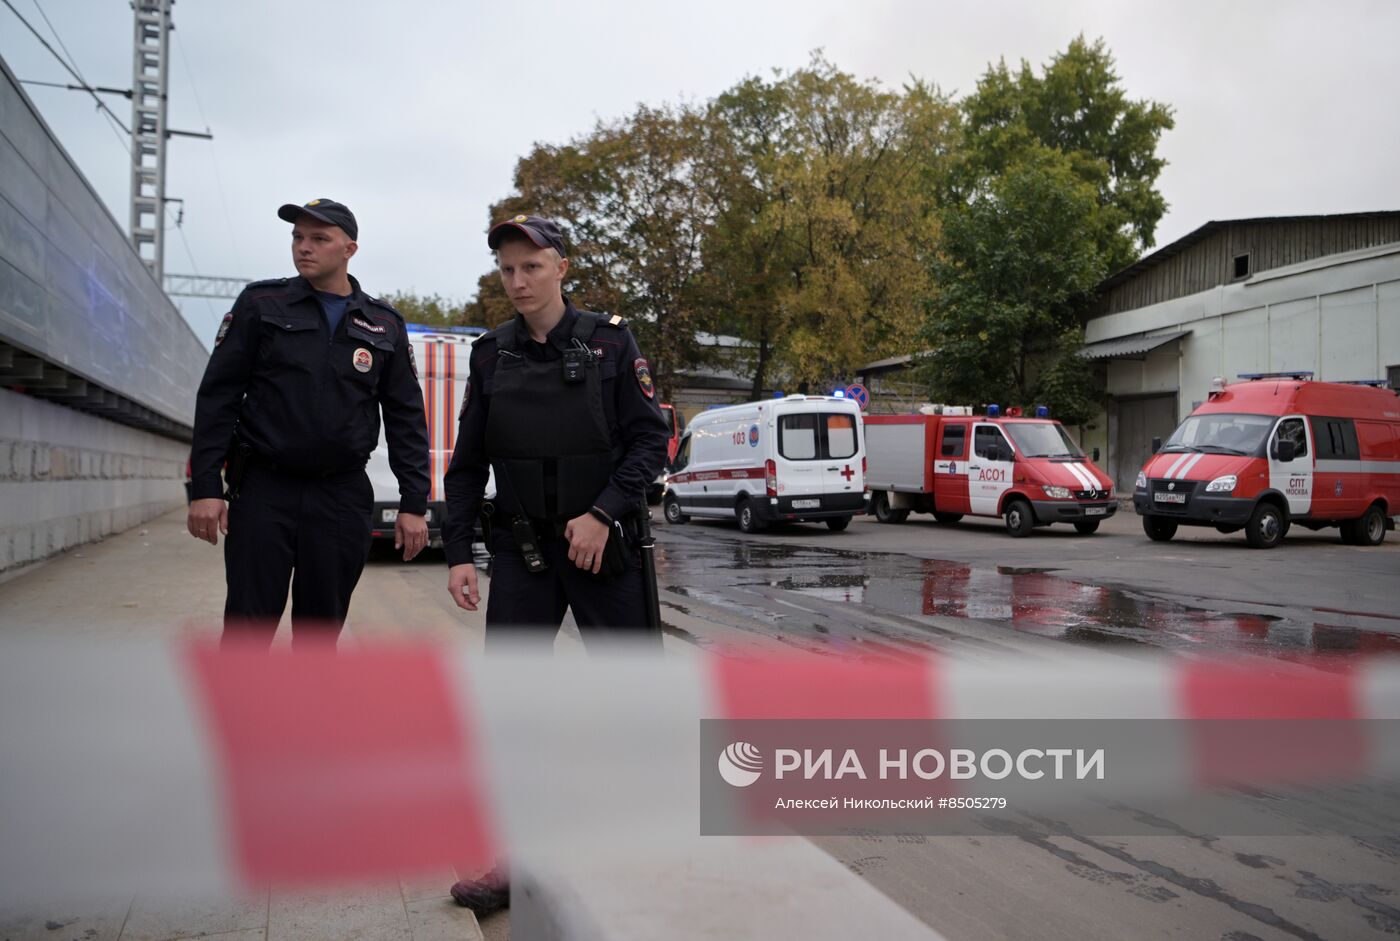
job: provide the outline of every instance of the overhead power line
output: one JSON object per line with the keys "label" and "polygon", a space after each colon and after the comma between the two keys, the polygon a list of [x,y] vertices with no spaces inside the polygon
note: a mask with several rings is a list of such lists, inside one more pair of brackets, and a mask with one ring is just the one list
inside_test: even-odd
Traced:
{"label": "overhead power line", "polygon": [[125,134],[130,135],[130,130],[102,100],[84,78],[58,52],[15,7],[11,0],[0,0],[9,10],[30,32],[41,44],[81,85],[81,90],[87,91],[96,103],[99,110],[103,111]]}
{"label": "overhead power line", "polygon": [[61,83],[36,80],[20,79],[21,84],[72,90],[85,91],[121,95],[129,99],[132,97],[132,91],[128,89],[119,89],[102,86],[76,85],[69,83]]}

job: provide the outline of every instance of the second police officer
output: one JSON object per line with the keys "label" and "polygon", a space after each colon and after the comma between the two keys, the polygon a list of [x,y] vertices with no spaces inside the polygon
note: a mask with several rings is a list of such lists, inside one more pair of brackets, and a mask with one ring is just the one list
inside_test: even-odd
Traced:
{"label": "second police officer", "polygon": [[486,616],[487,647],[528,639],[548,646],[569,608],[587,645],[612,637],[657,646],[660,635],[650,628],[643,572],[635,551],[635,524],[645,509],[644,490],[662,471],[669,429],[657,402],[649,366],[622,318],[578,310],[561,290],[570,263],[559,228],[550,219],[520,215],[490,228],[487,246],[496,252],[502,286],[518,314],[479,339],[472,349],[470,375],[460,414],[457,442],[445,480],[447,510],[443,533],[449,570],[449,591],[458,606],[474,612],[480,600],[470,542],[490,470],[494,469],[497,494],[489,528],[494,559]]}

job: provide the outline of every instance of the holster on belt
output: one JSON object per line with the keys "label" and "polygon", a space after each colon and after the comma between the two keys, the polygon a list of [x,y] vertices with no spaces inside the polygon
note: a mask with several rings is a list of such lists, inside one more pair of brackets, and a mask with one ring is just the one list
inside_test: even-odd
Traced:
{"label": "holster on belt", "polygon": [[624,574],[632,569],[636,562],[636,555],[622,520],[614,520],[609,527],[609,535],[603,551],[603,555],[599,571],[594,577],[600,580],[610,580]]}
{"label": "holster on belt", "polygon": [[231,501],[238,498],[243,483],[253,460],[253,449],[248,443],[240,439],[236,439],[227,457],[225,469],[226,499]]}
{"label": "holster on belt", "polygon": [[482,535],[482,541],[488,554],[493,554],[492,541],[495,513],[495,505],[490,501],[485,501],[482,505],[478,517]]}

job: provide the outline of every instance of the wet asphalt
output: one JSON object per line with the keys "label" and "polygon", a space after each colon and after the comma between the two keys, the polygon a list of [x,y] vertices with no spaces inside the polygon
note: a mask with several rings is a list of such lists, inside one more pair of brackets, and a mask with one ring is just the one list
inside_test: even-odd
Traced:
{"label": "wet asphalt", "polygon": [[[783,647],[839,656],[896,657],[935,651],[959,655],[1040,647],[1151,650],[1204,656],[1247,652],[1342,669],[1364,656],[1400,653],[1400,540],[1393,531],[1379,548],[1344,547],[1333,530],[1312,533],[1296,528],[1275,551],[1250,550],[1241,537],[1188,529],[1168,543],[1152,543],[1130,509],[1087,536],[1056,526],[1013,540],[996,520],[970,520],[949,526],[916,516],[899,526],[858,518],[840,534],[814,524],[793,524],[746,536],[729,520],[657,526],[663,618],[673,636],[702,647],[721,647],[744,635]],[[1207,938],[1228,941],[1381,937],[1400,933],[1400,840],[1348,835],[1346,825],[1302,830],[1307,836],[1249,837],[1208,833],[1122,805],[1123,831],[1150,834],[1118,838],[1055,831],[1054,823],[1024,812],[1001,819],[982,837],[869,834],[810,838],[828,853],[949,939]],[[1346,788],[1307,796],[1252,793],[1241,796],[1255,813],[1292,815],[1301,801],[1346,820],[1369,792]]]}
{"label": "wet asphalt", "polygon": [[[814,652],[873,654],[1013,643],[1006,632],[1074,645],[1143,647],[1179,651],[1341,658],[1400,652],[1400,540],[1393,531],[1379,548],[1343,546],[1333,529],[1314,533],[1296,527],[1276,550],[1251,550],[1241,537],[1188,529],[1168,544],[1150,542],[1130,509],[1111,519],[1094,535],[1081,535],[1067,527],[1048,527],[1014,540],[996,520],[968,520],[948,526],[918,515],[896,526],[859,516],[844,533],[831,532],[822,524],[788,524],[747,536],[728,520],[657,526],[659,580],[664,608]],[[966,621],[966,630],[948,630],[949,618]],[[709,639],[692,631],[689,639],[704,647]]]}

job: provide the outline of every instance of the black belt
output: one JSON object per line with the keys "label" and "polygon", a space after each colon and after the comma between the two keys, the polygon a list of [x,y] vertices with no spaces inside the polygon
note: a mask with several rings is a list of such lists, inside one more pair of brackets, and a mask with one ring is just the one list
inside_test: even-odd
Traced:
{"label": "black belt", "polygon": [[255,451],[250,454],[250,463],[254,466],[287,476],[303,479],[316,480],[328,478],[363,470],[367,462],[330,469],[320,470],[311,470],[289,467],[270,460]]}

